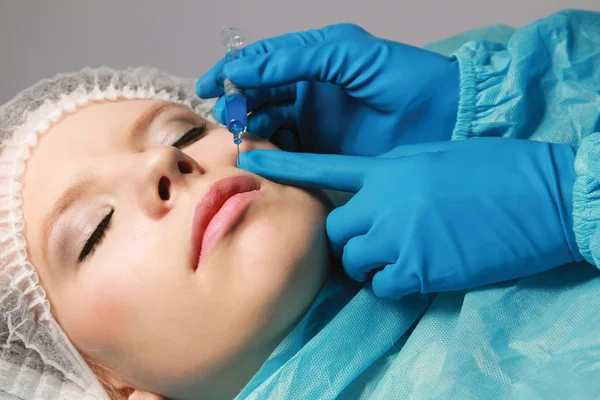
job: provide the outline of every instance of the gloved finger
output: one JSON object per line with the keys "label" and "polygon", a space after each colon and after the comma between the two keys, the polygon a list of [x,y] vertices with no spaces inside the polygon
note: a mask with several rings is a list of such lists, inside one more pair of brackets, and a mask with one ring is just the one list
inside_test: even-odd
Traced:
{"label": "gloved finger", "polygon": [[366,211],[366,209],[361,208],[362,204],[361,198],[362,194],[360,190],[356,195],[349,200],[346,204],[331,211],[326,220],[326,232],[334,252],[337,257],[341,256],[346,245],[352,238],[365,235],[369,230],[373,222],[373,218],[372,213]]}
{"label": "gloved finger", "polygon": [[[262,90],[258,89],[245,91],[244,95],[246,99],[247,109],[249,113],[267,104],[274,103],[295,101],[296,91],[294,84],[281,87]],[[225,99],[222,95],[217,101],[213,109],[214,116],[219,122],[224,123],[226,116]]]}
{"label": "gloved finger", "polygon": [[250,56],[232,61],[223,66],[223,74],[229,79],[240,87],[246,89],[252,88],[281,86],[301,81],[322,81],[344,86],[351,82],[366,63],[371,63],[373,59],[381,49],[372,42],[364,42],[358,41],[348,45],[325,42],[291,48],[285,48],[272,52]]}
{"label": "gloved finger", "polygon": [[410,294],[421,291],[421,282],[418,276],[410,271],[414,270],[407,265],[400,265],[396,264],[389,264],[375,274],[372,281],[373,293],[378,297],[389,300],[398,300]]}
{"label": "gloved finger", "polygon": [[281,129],[296,129],[297,125],[296,118],[296,111],[294,103],[284,103],[286,104],[274,105],[269,105],[255,110],[250,117],[248,123],[248,130],[254,134],[263,138],[267,139]]}
{"label": "gloved finger", "polygon": [[320,154],[294,153],[269,150],[255,150],[240,154],[239,161],[239,167],[263,176],[272,180],[287,184],[351,192],[357,192],[362,187],[365,175],[381,161],[375,158],[367,157]]}
{"label": "gloved finger", "polygon": [[254,55],[272,52],[279,49],[288,48],[292,48],[320,42],[325,39],[325,35],[322,30],[312,29],[311,30],[288,33],[278,36],[257,41],[241,49],[242,58]]}
{"label": "gloved finger", "polygon": [[215,104],[213,108],[213,113],[218,122],[224,125],[226,124],[226,114],[225,103],[225,99],[224,97],[220,97]]}
{"label": "gloved finger", "polygon": [[[445,141],[441,142],[431,142],[416,144],[398,146],[391,150],[376,157],[379,158],[393,158],[414,156],[423,153],[441,153],[453,148],[460,147],[463,143],[467,143],[467,141]],[[480,140],[476,138],[475,140]]]}
{"label": "gloved finger", "polygon": [[244,92],[247,102],[248,111],[254,111],[266,105],[284,102],[294,102],[296,98],[296,85],[292,84],[277,87],[262,89],[249,89]]}
{"label": "gloved finger", "polygon": [[[358,25],[346,23],[325,26],[319,30],[310,30],[302,32],[288,33],[277,37],[261,40],[247,46],[241,49],[241,59],[249,56],[263,54],[275,51],[279,49],[287,49],[314,44],[330,39],[338,37],[346,40],[351,39],[355,39],[371,35]],[[224,56],[206,73],[199,78],[196,84],[196,93],[201,98],[213,98],[223,95],[223,79],[221,72],[226,61]],[[237,83],[233,78],[233,82]]]}
{"label": "gloved finger", "polygon": [[360,282],[364,282],[370,278],[371,271],[382,267],[386,263],[379,259],[380,255],[375,253],[369,246],[370,241],[368,235],[364,235],[351,238],[343,249],[342,258],[342,264],[345,271],[350,278]]}
{"label": "gloved finger", "polygon": [[295,133],[287,129],[283,129],[278,131],[269,138],[270,142],[274,144],[281,149],[288,152],[295,152],[302,151],[301,143],[298,137]]}
{"label": "gloved finger", "polygon": [[224,92],[223,81],[223,77],[221,73],[223,66],[225,65],[226,59],[222,58],[207,72],[198,79],[196,83],[196,95],[203,99],[213,98],[222,96]]}
{"label": "gloved finger", "polygon": [[[324,33],[319,30],[310,30],[305,32],[288,33],[277,37],[261,40],[247,46],[241,49],[241,58],[254,55],[267,53],[282,48],[291,48],[316,43],[324,39]],[[199,78],[196,84],[196,93],[201,98],[211,98],[223,95],[223,81],[220,75],[227,58],[223,57],[206,73]],[[235,83],[237,81],[231,80]]]}

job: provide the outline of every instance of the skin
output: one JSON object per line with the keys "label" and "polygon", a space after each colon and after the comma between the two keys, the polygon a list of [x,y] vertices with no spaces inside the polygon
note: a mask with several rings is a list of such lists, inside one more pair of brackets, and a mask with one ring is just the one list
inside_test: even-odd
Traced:
{"label": "skin", "polygon": [[[117,387],[135,389],[129,399],[193,398],[228,399],[235,397],[311,304],[328,275],[328,256],[324,224],[327,208],[319,194],[261,179],[262,189],[238,223],[209,253],[195,272],[192,265],[191,220],[193,204],[204,195],[211,183],[225,177],[249,173],[236,168],[237,150],[230,133],[220,126],[209,124],[207,135],[181,150],[168,146],[190,129],[206,122],[184,106],[164,108],[140,136],[132,136],[132,128],[139,117],[166,104],[151,100],[126,100],[113,102],[91,103],[63,116],[40,140],[27,163],[24,175],[23,208],[29,259],[35,267],[52,306],[53,314],[76,347],[101,363],[120,372],[124,378],[112,380]],[[47,257],[43,256],[42,222],[64,191],[78,180],[81,173],[96,179],[56,221],[49,236]],[[85,261],[77,262],[84,243],[111,209],[115,210],[103,240]],[[239,150],[274,149],[270,143],[248,136]],[[170,179],[169,200],[159,198],[158,183],[161,176]],[[180,161],[193,170],[184,174],[178,167]]]}

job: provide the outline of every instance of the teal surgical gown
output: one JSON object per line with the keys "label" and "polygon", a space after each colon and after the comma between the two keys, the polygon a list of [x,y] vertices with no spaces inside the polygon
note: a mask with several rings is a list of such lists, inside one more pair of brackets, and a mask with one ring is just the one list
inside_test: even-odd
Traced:
{"label": "teal surgical gown", "polygon": [[[569,144],[577,149],[575,169],[578,176],[574,188],[574,222],[579,249],[589,263],[569,264],[544,273],[473,290],[424,295],[416,293],[397,302],[388,302],[375,297],[370,287],[349,281],[339,268],[335,270],[312,306],[239,395],[239,399],[528,399],[600,399],[600,273],[596,268],[600,255],[600,235],[597,222],[600,218],[600,13],[566,10],[509,33],[505,26],[474,32],[478,40],[465,43],[453,54],[459,61],[461,76],[459,112],[453,140],[485,136],[499,136]],[[430,46],[440,53],[464,36]],[[508,45],[502,39],[509,36]]]}

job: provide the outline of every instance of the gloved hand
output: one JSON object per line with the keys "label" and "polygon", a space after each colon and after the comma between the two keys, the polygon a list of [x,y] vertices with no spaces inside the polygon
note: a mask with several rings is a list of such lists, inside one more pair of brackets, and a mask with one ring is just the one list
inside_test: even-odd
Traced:
{"label": "gloved hand", "polygon": [[357,193],[348,203],[332,211],[327,219],[326,228],[333,250],[341,258],[344,269],[351,278],[362,281],[373,276],[372,284],[375,295],[389,299],[398,299],[413,292],[433,292],[466,289],[529,275],[582,259],[576,244],[572,226],[572,187],[575,179],[574,164],[575,151],[569,146],[512,139],[485,138],[454,142],[447,142],[398,147],[391,152],[376,158],[352,156],[306,154],[259,150],[240,154],[240,167],[283,183],[353,192]]}
{"label": "gloved hand", "polygon": [[[196,90],[199,97],[208,98],[223,95],[223,75],[246,91],[248,107],[252,114],[249,119],[247,130],[266,139],[275,133],[272,141],[285,150],[354,155],[379,155],[399,145],[449,140],[455,125],[459,99],[459,72],[457,62],[441,55],[403,44],[374,37],[359,27],[348,24],[339,24],[305,32],[289,34],[255,43],[241,50],[243,57],[226,64],[223,59],[198,80]],[[218,121],[225,122],[224,98],[220,98],[214,109]]]}

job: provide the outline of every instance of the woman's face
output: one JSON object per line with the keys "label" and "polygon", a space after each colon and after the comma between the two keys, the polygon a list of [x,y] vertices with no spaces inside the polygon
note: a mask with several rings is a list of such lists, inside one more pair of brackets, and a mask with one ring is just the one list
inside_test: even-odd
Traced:
{"label": "woman's face", "polygon": [[[33,151],[24,175],[23,207],[29,256],[52,303],[54,315],[76,347],[96,360],[121,372],[126,379],[115,384],[176,398],[231,398],[244,386],[317,295],[327,275],[327,248],[324,227],[326,208],[317,195],[294,187],[279,185],[236,168],[237,149],[228,130],[209,123],[183,106],[150,100],[93,103],[64,116],[42,137]],[[246,138],[239,150],[275,147],[258,139]],[[176,142],[189,130],[191,141],[180,146]],[[192,138],[203,130],[191,128],[205,126],[204,136]]]}

